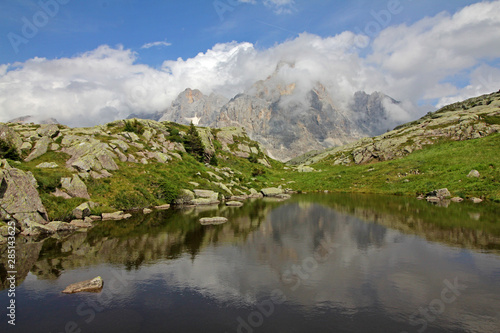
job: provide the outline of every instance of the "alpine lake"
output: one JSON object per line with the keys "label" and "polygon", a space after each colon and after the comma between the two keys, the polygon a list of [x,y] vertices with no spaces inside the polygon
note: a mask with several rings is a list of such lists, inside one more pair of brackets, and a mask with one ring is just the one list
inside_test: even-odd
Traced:
{"label": "alpine lake", "polygon": [[[88,231],[55,236],[42,240],[17,239],[16,248],[17,269],[15,294],[16,326],[8,325],[7,308],[10,299],[6,248],[1,249],[0,278],[1,332],[121,332],[238,332],[242,333],[265,332],[500,332],[500,204],[450,203],[448,208],[406,197],[344,194],[299,194],[288,200],[258,199],[246,201],[243,207],[196,207],[154,212],[148,215],[136,214],[130,220],[101,222]],[[83,293],[67,295],[60,292],[68,285],[99,276],[105,281],[101,293]],[[221,225],[200,225],[199,218],[216,216],[228,217],[228,222]]]}

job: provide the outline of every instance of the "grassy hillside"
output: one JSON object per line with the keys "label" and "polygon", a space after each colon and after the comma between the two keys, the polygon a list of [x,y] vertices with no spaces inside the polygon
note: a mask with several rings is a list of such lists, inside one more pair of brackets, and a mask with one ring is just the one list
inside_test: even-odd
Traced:
{"label": "grassy hillside", "polygon": [[[305,191],[326,190],[337,192],[377,193],[404,195],[415,195],[446,187],[454,196],[467,197],[480,197],[500,203],[500,134],[494,134],[487,137],[464,141],[445,141],[428,146],[403,158],[387,161],[362,165],[332,165],[333,156],[328,157],[320,162],[312,165],[318,171],[309,173],[288,173],[288,178],[296,182],[291,187]],[[479,170],[481,178],[468,178],[468,173],[473,169]]]}

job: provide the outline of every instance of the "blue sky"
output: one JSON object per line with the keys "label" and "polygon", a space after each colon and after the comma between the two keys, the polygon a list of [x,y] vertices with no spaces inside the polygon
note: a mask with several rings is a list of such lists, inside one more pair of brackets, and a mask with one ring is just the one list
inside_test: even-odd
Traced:
{"label": "blue sky", "polygon": [[[307,32],[324,37],[332,36],[347,30],[364,30],[369,22],[376,20],[372,13],[387,10],[388,0],[375,1],[357,0],[346,1],[298,0],[288,6],[282,6],[286,12],[278,13],[280,6],[265,5],[263,1],[255,1],[255,4],[240,2],[236,0],[205,1],[131,0],[63,0],[68,4],[60,5],[56,15],[48,21],[28,43],[20,45],[18,54],[13,48],[6,34],[12,32],[22,36],[23,16],[33,23],[33,16],[42,9],[36,0],[4,0],[0,5],[1,18],[0,29],[2,33],[0,63],[11,63],[37,57],[55,58],[68,57],[94,49],[103,44],[112,46],[120,44],[139,53],[138,62],[158,67],[165,59],[189,58],[209,49],[215,44],[233,41],[250,42],[262,49],[295,37],[300,33]],[[401,13],[391,16],[390,25],[405,23],[410,24],[426,16],[433,16],[442,11],[454,12],[461,7],[476,2],[468,0],[440,1],[420,1],[400,0]],[[158,41],[169,42],[171,46],[140,49],[144,44]],[[42,0],[43,3],[50,4],[51,0]]]}
{"label": "blue sky", "polygon": [[305,91],[320,81],[326,86],[340,106],[347,105],[355,90],[381,91],[403,102],[406,110],[394,111],[395,117],[402,121],[419,116],[419,105],[431,104],[438,106],[500,88],[500,1],[360,0],[343,1],[297,0],[212,0],[205,1],[115,0],[3,0],[0,5],[0,122],[25,114],[54,117],[70,125],[88,125],[124,117],[133,112],[155,112],[163,110],[185,88],[198,88],[205,94],[216,93],[229,97],[247,89],[257,80],[265,78],[273,72],[279,62],[284,60],[296,64],[294,71],[285,73],[286,79],[300,81]]}

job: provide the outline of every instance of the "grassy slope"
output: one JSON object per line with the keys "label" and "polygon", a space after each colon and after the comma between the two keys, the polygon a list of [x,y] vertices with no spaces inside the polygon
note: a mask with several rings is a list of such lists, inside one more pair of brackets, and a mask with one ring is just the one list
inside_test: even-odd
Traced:
{"label": "grassy slope", "polygon": [[[332,166],[328,159],[312,166],[319,172],[296,174],[289,174],[288,178],[297,182],[289,186],[304,191],[325,190],[340,192],[378,193],[385,194],[412,195],[428,192],[435,189],[447,187],[451,191],[452,195],[464,197],[482,197],[493,201],[500,202],[500,134],[495,134],[485,138],[458,142],[442,142],[425,148],[401,159],[365,165],[347,166]],[[468,173],[473,169],[478,170],[481,174],[481,178],[467,178]],[[418,176],[410,173],[416,170],[420,170]],[[410,174],[406,177],[398,177],[399,174]]]}

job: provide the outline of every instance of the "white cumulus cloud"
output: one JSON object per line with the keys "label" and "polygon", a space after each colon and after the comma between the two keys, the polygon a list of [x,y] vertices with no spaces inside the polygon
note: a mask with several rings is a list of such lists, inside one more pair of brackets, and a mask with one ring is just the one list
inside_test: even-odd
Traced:
{"label": "white cumulus cloud", "polygon": [[[401,107],[390,110],[395,119],[402,121],[419,116],[417,106],[420,100],[435,100],[438,105],[498,90],[500,71],[495,65],[500,57],[500,16],[500,1],[480,3],[466,7],[453,15],[443,13],[431,18],[425,18],[413,24],[388,27],[373,40],[368,53],[356,47],[360,36],[348,31],[329,37],[325,37],[304,33],[295,38],[266,49],[256,48],[253,44],[244,42],[221,43],[189,59],[166,60],[159,69],[137,63],[137,54],[122,47],[101,46],[94,50],[68,58],[52,59],[34,58],[22,63],[0,64],[0,122],[23,115],[30,115],[41,118],[53,117],[63,123],[75,126],[92,125],[126,117],[131,113],[151,113],[164,110],[178,94],[187,88],[200,89],[204,94],[217,93],[229,98],[250,88],[252,84],[271,75],[280,61],[296,64],[293,68],[286,66],[280,70],[279,77],[288,82],[296,82],[298,91],[304,93],[321,82],[331,93],[333,99],[339,107],[346,107],[357,90],[369,92],[380,91],[402,102]],[[276,5],[293,5],[293,1],[276,1]],[[452,78],[461,75],[460,85]]]}

